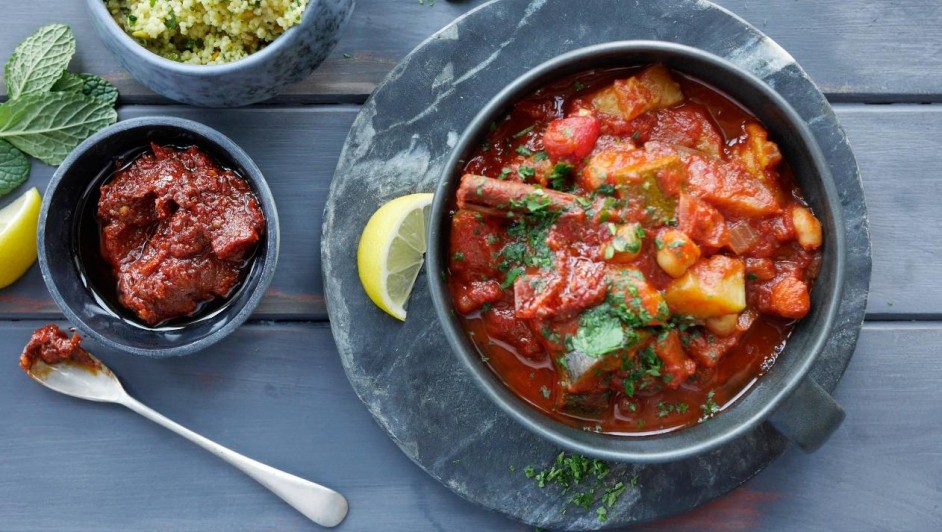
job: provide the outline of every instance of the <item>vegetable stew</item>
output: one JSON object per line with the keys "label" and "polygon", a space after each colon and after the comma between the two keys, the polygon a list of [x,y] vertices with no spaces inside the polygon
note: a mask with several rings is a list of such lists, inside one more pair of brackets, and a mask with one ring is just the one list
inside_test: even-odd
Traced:
{"label": "vegetable stew", "polygon": [[810,311],[810,290],[821,263],[822,227],[805,202],[776,144],[755,117],[731,99],[701,82],[659,64],[641,68],[595,70],[564,78],[517,102],[466,162],[451,220],[448,281],[457,312],[483,360],[515,394],[558,420],[595,432],[641,435],[674,430],[707,420],[731,403],[772,367],[796,321]]}

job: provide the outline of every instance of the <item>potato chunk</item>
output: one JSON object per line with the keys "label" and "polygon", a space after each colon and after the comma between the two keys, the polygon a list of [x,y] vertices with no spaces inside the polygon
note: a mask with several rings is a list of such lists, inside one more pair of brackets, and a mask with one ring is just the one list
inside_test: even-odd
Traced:
{"label": "potato chunk", "polygon": [[795,206],[792,210],[792,220],[795,230],[797,240],[802,247],[810,250],[819,248],[822,244],[822,227],[820,223],[812,213],[807,208]]}
{"label": "potato chunk", "polygon": [[698,319],[706,319],[740,312],[745,309],[745,268],[742,260],[718,255],[694,264],[683,276],[672,281],[665,290],[665,298],[671,312],[675,314],[689,315]]}
{"label": "potato chunk", "polygon": [[743,134],[740,138],[740,142],[731,148],[732,154],[751,173],[762,178],[762,174],[767,170],[776,168],[782,160],[782,155],[776,143],[769,140],[767,130],[758,123],[751,122],[743,125]]}
{"label": "potato chunk", "polygon": [[700,256],[701,252],[699,246],[695,243],[683,232],[675,229],[671,229],[663,232],[659,237],[659,248],[656,255],[657,264],[669,275],[675,278],[682,276],[690,266],[694,264]]}
{"label": "potato chunk", "polygon": [[615,81],[613,85],[600,90],[593,94],[590,99],[592,105],[597,111],[629,121],[648,111],[670,107],[681,102],[684,97],[679,85],[674,81],[666,67],[661,64],[657,64],[628,79]]}

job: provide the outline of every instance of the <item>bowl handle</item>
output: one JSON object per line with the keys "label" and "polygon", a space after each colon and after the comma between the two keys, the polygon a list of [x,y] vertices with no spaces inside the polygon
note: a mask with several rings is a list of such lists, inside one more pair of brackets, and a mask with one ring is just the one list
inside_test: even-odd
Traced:
{"label": "bowl handle", "polygon": [[776,429],[804,451],[809,453],[818,449],[833,433],[840,425],[846,416],[843,408],[820,386],[809,377],[805,377],[799,386],[778,408],[768,419]]}

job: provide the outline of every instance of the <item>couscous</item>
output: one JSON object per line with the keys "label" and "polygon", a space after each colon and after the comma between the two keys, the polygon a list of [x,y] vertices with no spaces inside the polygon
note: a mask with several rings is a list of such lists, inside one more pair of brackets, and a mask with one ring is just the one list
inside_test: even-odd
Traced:
{"label": "couscous", "polygon": [[300,22],[309,0],[105,0],[110,13],[125,31],[152,52],[176,61],[195,64],[215,64],[226,63],[241,59],[261,49],[279,36],[287,29]]}

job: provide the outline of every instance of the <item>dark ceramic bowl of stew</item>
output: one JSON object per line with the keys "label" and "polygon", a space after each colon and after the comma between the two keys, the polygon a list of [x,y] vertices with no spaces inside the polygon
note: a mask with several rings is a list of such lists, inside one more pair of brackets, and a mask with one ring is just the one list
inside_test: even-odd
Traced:
{"label": "dark ceramic bowl of stew", "polygon": [[818,448],[843,421],[843,409],[807,375],[831,332],[841,298],[845,251],[840,201],[825,160],[809,128],[787,101],[755,76],[712,54],[674,43],[629,41],[598,45],[564,54],[531,70],[502,90],[473,120],[456,145],[436,191],[429,232],[428,277],[434,305],[453,350],[486,394],[502,409],[537,435],[571,450],[600,458],[647,463],[677,461],[717,448],[767,421],[806,451]]}
{"label": "dark ceramic bowl of stew", "polygon": [[188,355],[224,339],[244,322],[257,307],[274,274],[279,252],[279,221],[274,199],[260,170],[240,147],[217,131],[196,122],[170,117],[147,117],[123,121],[96,134],[81,144],[57,169],[44,195],[39,227],[39,262],[45,283],[59,308],[77,329],[109,351],[152,357]]}

